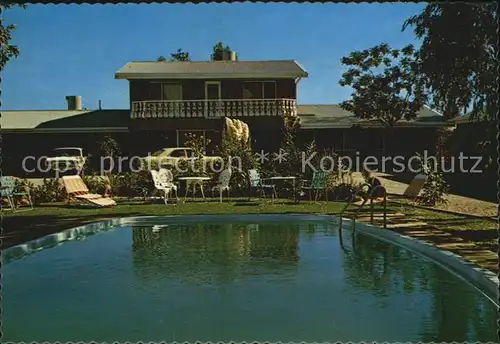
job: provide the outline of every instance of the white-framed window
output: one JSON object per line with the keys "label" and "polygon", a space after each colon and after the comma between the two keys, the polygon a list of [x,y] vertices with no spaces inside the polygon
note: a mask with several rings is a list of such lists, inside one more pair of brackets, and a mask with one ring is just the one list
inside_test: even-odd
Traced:
{"label": "white-framed window", "polygon": [[243,87],[243,99],[276,99],[277,95],[276,81],[245,81]]}
{"label": "white-framed window", "polygon": [[164,83],[166,84],[161,84],[161,100],[170,101],[176,101],[183,100],[182,95],[182,85],[180,84],[168,84]]}
{"label": "white-framed window", "polygon": [[205,99],[208,100],[221,99],[221,82],[217,81],[206,81],[205,84]]}

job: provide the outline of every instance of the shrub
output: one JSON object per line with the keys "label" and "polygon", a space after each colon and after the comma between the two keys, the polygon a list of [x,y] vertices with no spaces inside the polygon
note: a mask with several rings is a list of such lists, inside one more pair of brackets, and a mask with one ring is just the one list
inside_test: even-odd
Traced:
{"label": "shrub", "polygon": [[250,143],[236,138],[229,135],[223,135],[221,147],[216,149],[218,155],[222,157],[224,166],[231,166],[232,174],[230,184],[233,190],[237,189],[241,194],[246,193],[249,183],[248,174],[248,170],[253,169],[258,167],[258,163],[257,158],[251,147]]}
{"label": "shrub", "polygon": [[424,185],[422,192],[422,196],[418,199],[418,203],[428,206],[434,206],[440,204],[446,204],[447,200],[443,197],[449,192],[449,186],[445,181],[443,173],[438,168],[439,164],[435,166],[430,165],[428,161],[424,161],[424,160],[420,154],[416,153],[419,158],[422,171],[427,177],[427,181]]}
{"label": "shrub", "polygon": [[32,201],[36,206],[43,203],[58,202],[64,200],[65,196],[63,189],[60,184],[58,179],[54,178],[44,178],[42,185],[35,186],[30,182],[25,179],[19,180],[16,181],[17,187],[22,188],[28,188],[32,199]]}
{"label": "shrub", "polygon": [[[294,119],[287,119],[284,124],[283,141],[280,148],[285,158],[283,161],[273,161],[267,164],[266,170],[274,174],[289,175],[297,177],[296,187],[300,190],[305,180],[310,181],[313,177],[315,170],[327,172],[326,191],[333,195],[334,199],[338,197],[343,198],[342,194],[349,195],[354,186],[347,181],[352,172],[347,170],[340,160],[338,155],[331,149],[326,149],[321,152],[318,151],[315,141],[308,142],[301,147],[296,144],[296,137],[298,129],[298,122]],[[325,165],[327,156],[333,165]],[[340,191],[345,189],[347,191]]]}
{"label": "shrub", "polygon": [[118,143],[112,136],[106,135],[102,140],[98,141],[98,145],[102,153],[106,156],[113,157],[121,154],[121,151]]}
{"label": "shrub", "polygon": [[150,172],[151,171],[145,170],[135,172],[130,172],[120,173],[113,176],[112,191],[114,195],[125,197],[135,197],[140,196],[145,198],[149,194],[154,190],[154,186]]}
{"label": "shrub", "polygon": [[341,183],[335,185],[331,188],[331,192],[333,199],[333,200],[346,201],[348,202],[353,200],[354,195],[357,187],[352,184],[348,183]]}
{"label": "shrub", "polygon": [[205,154],[205,143],[208,144],[210,143],[210,139],[206,139],[201,135],[197,135],[194,133],[185,133],[186,139],[185,146],[193,150],[195,160],[193,159],[187,161],[181,160],[174,170],[176,170],[173,176],[207,176],[212,177],[215,175],[211,169],[211,164],[205,160],[201,159]]}
{"label": "shrub", "polygon": [[91,176],[85,175],[82,176],[82,179],[87,186],[89,190],[90,193],[104,194],[108,181],[103,178],[103,177],[98,175],[94,173],[95,174],[89,175]]}
{"label": "shrub", "polygon": [[424,185],[422,192],[422,195],[419,199],[419,203],[423,205],[432,206],[440,204],[446,204],[447,200],[443,197],[449,192],[449,186],[444,179],[443,173],[439,171],[431,170],[426,173],[428,179]]}

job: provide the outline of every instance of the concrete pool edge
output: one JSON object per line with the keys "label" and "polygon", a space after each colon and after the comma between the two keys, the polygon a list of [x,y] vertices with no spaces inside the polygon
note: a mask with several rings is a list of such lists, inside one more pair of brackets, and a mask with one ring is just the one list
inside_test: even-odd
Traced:
{"label": "concrete pool edge", "polygon": [[[339,217],[334,215],[316,214],[223,214],[219,215],[176,215],[154,216],[123,217],[108,219],[68,229],[61,232],[52,234],[18,245],[2,250],[2,261],[6,262],[18,259],[44,249],[74,240],[78,240],[118,226],[135,225],[154,225],[161,221],[180,221],[187,222],[229,220],[243,222],[259,220],[270,221],[281,221],[293,219],[304,221],[329,221],[339,225]],[[498,296],[499,280],[496,274],[488,270],[479,267],[452,252],[440,249],[421,240],[372,225],[364,223],[356,223],[356,231],[402,247],[419,254],[430,259],[466,280],[498,304]],[[342,219],[344,224],[352,224],[350,219]]]}
{"label": "concrete pool edge", "polygon": [[[500,285],[498,275],[491,271],[480,267],[472,262],[466,260],[461,256],[450,251],[441,249],[431,244],[413,237],[400,234],[396,232],[369,224],[356,222],[356,229],[364,234],[372,236],[376,238],[407,249],[429,259],[462,278],[489,297],[498,307],[499,303],[499,287]],[[343,219],[343,221],[350,222],[350,220]]]}

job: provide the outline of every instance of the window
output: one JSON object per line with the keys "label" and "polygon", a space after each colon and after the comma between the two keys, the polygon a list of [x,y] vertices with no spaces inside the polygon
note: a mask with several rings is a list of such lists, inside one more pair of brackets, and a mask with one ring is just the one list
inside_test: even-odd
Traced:
{"label": "window", "polygon": [[179,150],[173,150],[170,155],[171,157],[182,158],[186,157],[186,151],[182,149],[177,149]]}
{"label": "window", "polygon": [[159,150],[153,153],[152,156],[155,157],[161,156],[165,151],[166,150],[163,149]]}
{"label": "window", "polygon": [[162,100],[171,101],[182,100],[182,85],[178,84],[163,84],[161,85],[162,93]]}
{"label": "window", "polygon": [[187,157],[189,158],[196,157],[195,154],[194,150],[190,149],[186,149],[185,152]]}
{"label": "window", "polygon": [[252,81],[250,82],[244,82],[243,97],[245,99],[276,99],[276,81]]}

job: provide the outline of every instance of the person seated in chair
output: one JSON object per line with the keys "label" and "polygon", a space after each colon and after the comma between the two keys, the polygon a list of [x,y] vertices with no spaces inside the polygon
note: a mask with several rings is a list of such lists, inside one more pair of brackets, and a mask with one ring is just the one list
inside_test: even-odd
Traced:
{"label": "person seated in chair", "polygon": [[362,175],[364,179],[370,186],[367,192],[362,194],[363,201],[369,201],[370,196],[370,194],[373,198],[373,202],[382,202],[384,198],[384,190],[381,188],[377,188],[372,195],[371,195],[372,191],[373,190],[378,186],[382,186],[381,180],[371,175],[370,171],[366,170],[368,169],[363,169],[362,174]]}

